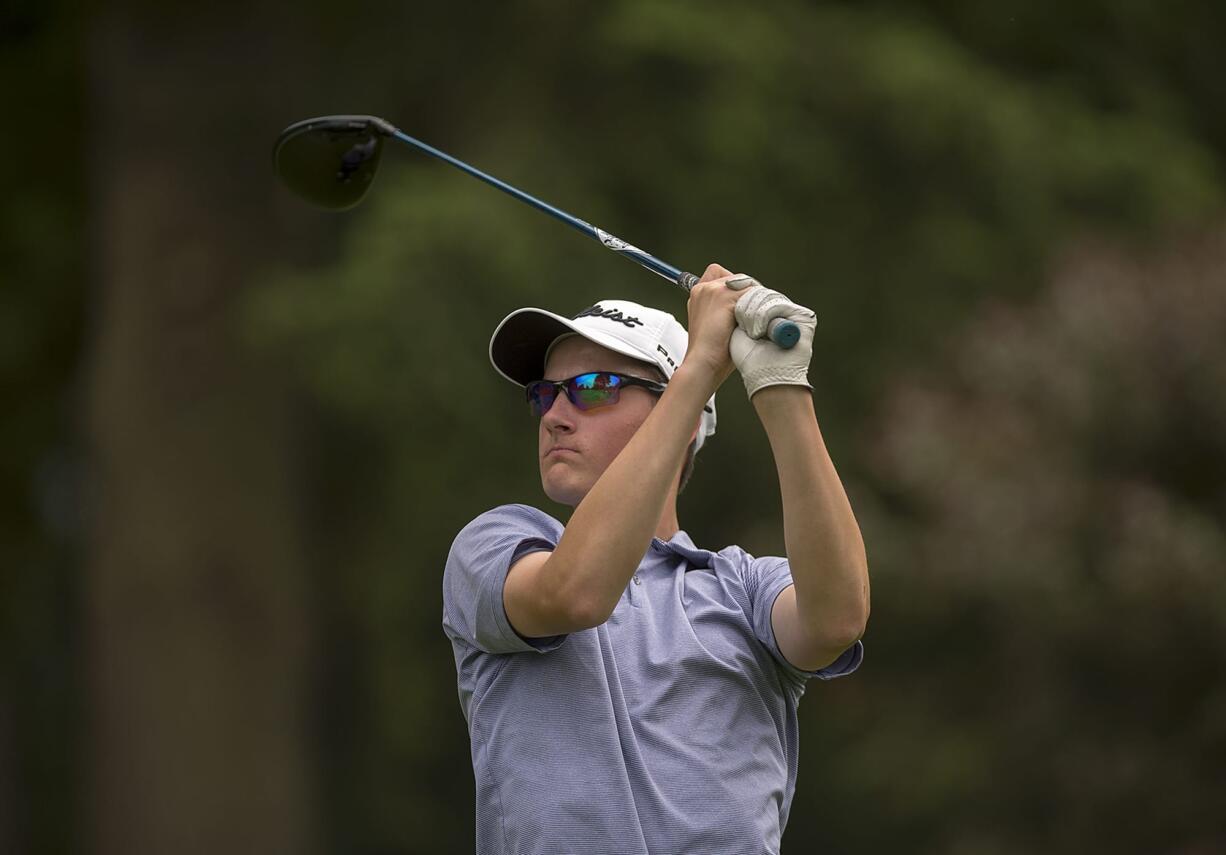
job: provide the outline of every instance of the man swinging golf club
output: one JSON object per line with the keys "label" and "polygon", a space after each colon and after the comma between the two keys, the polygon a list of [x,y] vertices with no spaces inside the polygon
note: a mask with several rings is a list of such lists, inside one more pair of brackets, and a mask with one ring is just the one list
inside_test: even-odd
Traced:
{"label": "man swinging golf club", "polygon": [[[503,505],[478,516],[456,536],[443,574],[443,626],[453,646],[461,705],[468,724],[476,787],[476,840],[478,853],[705,853],[778,853],[794,790],[798,765],[797,706],[809,677],[840,677],[858,668],[869,605],[867,566],[861,533],[818,429],[807,378],[815,314],[751,280],[712,264],[689,295],[689,333],[669,314],[626,301],[603,301],[570,319],[535,308],[513,312],[497,327],[489,347],[496,370],[524,388],[539,425],[539,466],[545,494],[574,510],[565,525],[534,506]],[[734,545],[715,551],[699,548],[679,526],[675,502],[697,451],[715,431],[714,393],[736,367],[769,439],[778,469],[787,557],[753,557]],[[776,317],[800,326],[797,346],[785,350],[763,337]]]}

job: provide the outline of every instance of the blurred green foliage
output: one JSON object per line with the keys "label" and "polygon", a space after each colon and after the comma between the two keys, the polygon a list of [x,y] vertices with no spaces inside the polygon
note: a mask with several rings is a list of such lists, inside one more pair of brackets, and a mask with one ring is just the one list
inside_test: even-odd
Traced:
{"label": "blurred green foliage", "polygon": [[[1220,230],[1149,257],[1089,245],[1068,256],[1041,297],[1023,308],[998,302],[982,308],[941,362],[894,385],[862,450],[889,493],[889,506],[865,507],[864,526],[883,547],[880,582],[888,590],[882,678],[870,681],[860,718],[848,707],[831,711],[864,733],[862,744],[839,759],[847,771],[890,764],[896,773],[866,782],[865,801],[897,804],[910,792],[943,793],[932,835],[938,851],[1074,851],[1092,840],[1097,851],[1215,851],[1221,844],[1222,767],[1226,757],[1226,693],[1215,678],[1226,666],[1226,490],[1226,411],[1220,393],[1226,359],[1226,239]],[[915,748],[900,749],[888,732],[901,712],[922,735]],[[913,656],[915,638],[942,641]]]}
{"label": "blurred green foliage", "polygon": [[[665,3],[552,4],[539,1],[492,7],[477,27],[472,9],[376,3],[345,10],[310,6],[288,27],[285,75],[299,74],[314,112],[373,111],[441,148],[691,271],[717,260],[815,307],[821,316],[813,374],[819,418],[865,531],[876,591],[865,668],[851,680],[812,686],[804,701],[800,782],[785,842],[789,851],[973,853],[1214,851],[1226,845],[1220,805],[1226,702],[1213,677],[1222,670],[1226,423],[1220,397],[1224,314],[1220,238],[1196,238],[1222,216],[1226,85],[1216,66],[1225,13],[1209,3],[989,5],[966,3]],[[509,310],[531,304],[571,313],[603,297],[624,296],[684,314],[683,295],[548,218],[408,149],[390,148],[369,201],[342,217],[286,203],[267,230],[288,260],[265,275],[234,320],[248,344],[293,384],[300,428],[301,537],[311,557],[317,715],[313,755],[331,852],[466,851],[472,840],[472,775],[449,647],[441,632],[439,575],[454,532],[498,502],[528,501],[560,515],[538,492],[533,426],[517,392],[487,365],[487,335]],[[80,685],[41,689],[34,669],[74,674],[76,548],[38,499],[58,460],[81,443],[65,410],[85,314],[87,161],[62,152],[54,182],[23,172],[0,204],[4,277],[0,374],[5,380],[0,728],[14,747],[24,809],[40,816],[72,815],[79,749],[47,738],[43,722],[75,733]],[[769,448],[735,380],[721,393],[719,431],[703,452],[680,509],[682,524],[705,546],[737,542],[759,555],[783,550]],[[86,114],[79,34],[97,12],[72,6],[29,10],[0,47],[4,85],[31,112]],[[27,822],[14,832],[38,851],[66,850],[73,825]],[[11,160],[47,155],[18,136],[5,142]],[[34,90],[18,84],[23,72],[45,64],[54,71]]]}

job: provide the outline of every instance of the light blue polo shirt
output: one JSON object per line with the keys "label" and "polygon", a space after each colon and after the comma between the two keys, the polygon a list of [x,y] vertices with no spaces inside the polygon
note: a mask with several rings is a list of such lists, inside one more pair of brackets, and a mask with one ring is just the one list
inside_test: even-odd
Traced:
{"label": "light blue polo shirt", "polygon": [[509,625],[501,593],[509,567],[524,554],[555,548],[564,526],[540,510],[524,505],[504,505],[480,515],[457,535],[448,558],[443,579],[443,625],[455,653],[460,703],[468,723],[476,789],[476,849],[479,855],[574,855],[592,853],[660,855],[778,853],[794,790],[799,760],[797,705],[810,676],[826,679],[851,673],[859,666],[864,650],[858,641],[825,670],[804,672],[787,663],[778,649],[769,619],[773,601],[792,582],[786,558],[755,558],[734,545],[717,552],[697,548],[683,531],[667,542],[655,538],[609,619],[602,625],[564,636],[526,641]]}

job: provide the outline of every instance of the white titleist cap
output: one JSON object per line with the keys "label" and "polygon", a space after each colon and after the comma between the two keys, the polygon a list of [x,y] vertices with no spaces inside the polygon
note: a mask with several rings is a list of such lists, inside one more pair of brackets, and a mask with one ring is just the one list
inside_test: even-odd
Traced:
{"label": "white titleist cap", "polygon": [[[688,347],[688,335],[684,327],[669,313],[624,300],[603,300],[569,318],[538,308],[523,308],[509,314],[494,331],[489,348],[491,362],[500,374],[520,386],[543,378],[545,361],[550,348],[559,338],[576,334],[613,351],[657,366],[668,380],[682,361]],[[698,447],[716,431],[715,400],[712,394],[703,413],[697,438]]]}

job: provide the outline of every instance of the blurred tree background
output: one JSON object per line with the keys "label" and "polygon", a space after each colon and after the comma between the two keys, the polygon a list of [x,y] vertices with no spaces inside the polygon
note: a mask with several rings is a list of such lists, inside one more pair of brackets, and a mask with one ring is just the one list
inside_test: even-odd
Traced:
{"label": "blurred tree background", "polygon": [[[849,680],[811,685],[802,706],[802,762],[785,850],[853,853],[1226,852],[1226,526],[1226,78],[1219,70],[1226,12],[1214,3],[728,3],[318,4],[22,3],[0,12],[0,88],[7,118],[0,237],[0,852],[459,852],[472,850],[473,780],[450,650],[441,630],[440,572],[454,532],[500,502],[541,503],[532,424],[515,391],[487,365],[487,335],[508,311],[527,304],[569,312],[617,295],[684,313],[683,295],[523,205],[408,150],[388,149],[378,186],[363,207],[342,217],[313,211],[274,184],[268,154],[279,129],[306,115],[367,111],[692,271],[713,260],[784,290],[822,315],[812,374],[819,418],[866,535],[875,592],[865,668]],[[735,380],[720,395],[720,424],[680,505],[682,523],[702,545],[740,544],[760,555],[783,550],[767,444]]]}

